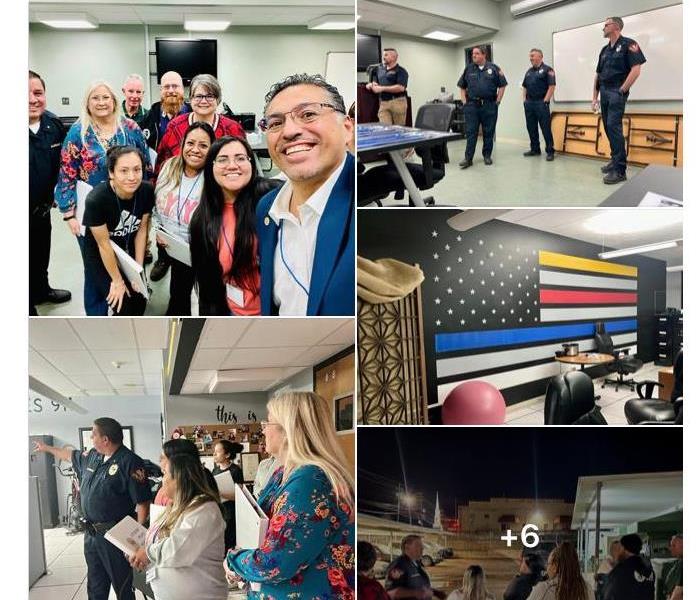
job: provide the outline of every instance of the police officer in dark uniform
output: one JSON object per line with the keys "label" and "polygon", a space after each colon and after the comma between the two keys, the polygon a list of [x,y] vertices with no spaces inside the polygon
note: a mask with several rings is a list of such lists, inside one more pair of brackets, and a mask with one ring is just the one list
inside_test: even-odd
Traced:
{"label": "police officer in dark uniform", "polygon": [[372,75],[372,80],[366,84],[366,88],[379,96],[380,102],[378,113],[378,118],[381,123],[405,126],[407,110],[407,94],[408,74],[407,70],[398,64],[398,54],[395,48],[386,48],[383,52],[383,64],[376,69]]}
{"label": "police officer in dark uniform", "polygon": [[60,165],[60,154],[63,141],[66,135],[66,129],[58,117],[46,111],[45,83],[37,73],[29,70],[29,254],[30,258],[29,271],[30,314],[37,315],[35,305],[46,302],[57,303],[68,302],[71,298],[71,293],[67,290],[55,289],[50,287],[48,279],[48,269],[50,257],[51,233],[51,218],[50,213],[53,202],[53,191],[56,184]]}
{"label": "police officer in dark uniform", "polygon": [[550,101],[554,93],[556,82],[554,70],[543,62],[543,54],[541,49],[533,48],[528,55],[532,66],[525,73],[522,84],[524,107],[527,128],[530,139],[530,150],[524,153],[524,156],[537,156],[541,154],[538,125],[541,129],[545,143],[546,161],[552,161],[554,157],[554,145],[551,127],[550,106]]}
{"label": "police officer in dark uniform", "polygon": [[84,538],[84,553],[88,569],[87,588],[89,600],[108,600],[111,583],[118,600],[135,600],[132,584],[132,570],[122,551],[105,539],[103,534],[128,515],[134,517],[143,525],[147,520],[151,498],[151,493],[142,459],[122,444],[123,438],[121,425],[114,419],[103,417],[95,420],[92,431],[93,448],[88,452],[52,447],[39,442],[35,443],[35,451],[49,452],[57,458],[71,461],[80,482],[81,506],[86,522],[86,532]]}
{"label": "police officer in dark uniform", "polygon": [[402,554],[388,566],[385,586],[386,590],[392,598],[401,598],[413,600],[430,600],[434,596],[441,599],[446,598],[446,594],[431,587],[429,577],[422,567],[420,560],[423,554],[423,544],[419,535],[407,535],[401,542]]}
{"label": "police officer in dark uniform", "polygon": [[600,169],[605,175],[603,181],[607,184],[615,184],[626,180],[626,150],[622,122],[626,103],[630,89],[641,73],[641,65],[647,61],[636,41],[621,35],[624,24],[620,17],[608,17],[604,23],[603,34],[610,41],[602,49],[599,56],[593,88],[592,109],[596,112],[600,108],[604,126],[611,148],[611,161]]}
{"label": "police officer in dark uniform", "polygon": [[502,70],[496,65],[486,60],[486,46],[477,46],[472,49],[472,62],[466,67],[457,84],[461,91],[461,95],[464,108],[467,142],[465,152],[465,159],[460,162],[459,166],[464,169],[472,166],[478,134],[479,126],[482,126],[483,142],[482,152],[486,166],[492,164],[492,151],[498,112],[498,106],[503,96],[507,82]]}

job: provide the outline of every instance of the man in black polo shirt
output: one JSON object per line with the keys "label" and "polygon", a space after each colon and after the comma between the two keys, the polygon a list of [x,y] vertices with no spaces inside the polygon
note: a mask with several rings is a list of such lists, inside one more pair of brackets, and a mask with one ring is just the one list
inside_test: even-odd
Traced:
{"label": "man in black polo shirt", "polygon": [[545,144],[545,150],[548,162],[554,159],[554,145],[551,127],[550,106],[550,101],[554,93],[556,82],[554,70],[543,62],[543,52],[537,48],[533,48],[528,55],[532,66],[526,72],[522,81],[524,108],[527,128],[530,140],[530,150],[524,153],[524,156],[537,156],[541,154],[538,125],[541,129]]}
{"label": "man in black polo shirt", "polygon": [[608,17],[604,23],[603,34],[610,42],[601,49],[594,79],[592,109],[596,112],[600,109],[606,134],[610,143],[612,160],[600,169],[605,175],[603,181],[607,184],[615,184],[626,180],[626,149],[622,123],[626,103],[630,89],[641,73],[641,66],[646,60],[637,41],[620,35],[624,25],[621,17]]}
{"label": "man in black polo shirt", "polygon": [[366,85],[367,89],[380,96],[380,104],[378,114],[379,122],[387,124],[406,125],[408,72],[398,64],[398,52],[392,48],[386,48],[383,53],[383,65],[377,68],[371,82]]}

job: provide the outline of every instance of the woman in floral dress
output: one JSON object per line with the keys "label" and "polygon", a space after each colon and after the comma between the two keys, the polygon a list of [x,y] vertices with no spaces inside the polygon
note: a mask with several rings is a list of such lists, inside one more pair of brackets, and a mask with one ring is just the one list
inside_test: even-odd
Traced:
{"label": "woman in floral dress", "polygon": [[266,536],[260,548],[253,550],[237,549],[229,552],[224,565],[230,582],[245,581],[249,586],[248,598],[256,600],[321,600],[354,598],[354,482],[344,454],[337,441],[328,404],[322,397],[310,392],[292,392],[279,395],[268,402],[268,422],[264,422],[265,446],[281,464],[261,493],[258,502],[270,519]]}

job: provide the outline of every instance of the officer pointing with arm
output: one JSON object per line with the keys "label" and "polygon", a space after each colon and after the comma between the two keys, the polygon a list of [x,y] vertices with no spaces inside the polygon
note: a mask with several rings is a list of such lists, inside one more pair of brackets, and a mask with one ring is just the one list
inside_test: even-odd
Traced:
{"label": "officer pointing with arm", "polygon": [[605,175],[603,181],[607,184],[615,184],[626,180],[626,166],[627,160],[622,121],[630,89],[641,73],[641,65],[647,61],[636,41],[621,35],[624,24],[620,17],[608,17],[604,22],[603,35],[610,41],[600,51],[593,88],[592,107],[594,112],[601,111],[605,131],[611,146],[611,160],[600,169]]}
{"label": "officer pointing with arm", "polygon": [[39,442],[35,442],[35,452],[48,452],[60,460],[71,461],[80,482],[81,504],[87,527],[84,539],[84,553],[88,569],[87,588],[89,600],[108,600],[111,583],[118,600],[134,600],[135,596],[132,587],[132,570],[122,551],[105,539],[103,534],[126,516],[136,516],[139,523],[144,524],[148,517],[151,494],[142,459],[122,444],[123,436],[121,425],[115,419],[105,417],[94,420],[92,431],[93,448],[89,452],[53,447]]}
{"label": "officer pointing with arm", "polygon": [[423,552],[423,546],[422,539],[417,535],[406,535],[401,542],[402,554],[390,564],[387,570],[385,589],[392,600],[406,599],[411,600],[430,600],[434,597],[443,600],[447,597],[444,592],[432,588],[429,577],[423,568],[420,562]]}
{"label": "officer pointing with arm", "polygon": [[523,155],[528,157],[541,155],[538,126],[541,128],[545,143],[546,161],[552,161],[554,157],[554,145],[551,127],[550,106],[550,101],[555,91],[556,81],[554,70],[543,62],[543,51],[534,47],[529,54],[531,68],[526,71],[522,84],[524,108],[527,128],[530,139],[530,150]]}

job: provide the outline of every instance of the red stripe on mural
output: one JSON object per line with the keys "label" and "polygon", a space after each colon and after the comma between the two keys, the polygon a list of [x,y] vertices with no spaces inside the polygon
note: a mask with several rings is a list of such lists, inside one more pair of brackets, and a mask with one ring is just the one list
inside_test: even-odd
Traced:
{"label": "red stripe on mural", "polygon": [[581,291],[564,290],[540,289],[540,304],[636,304],[637,300],[637,293],[615,292]]}

